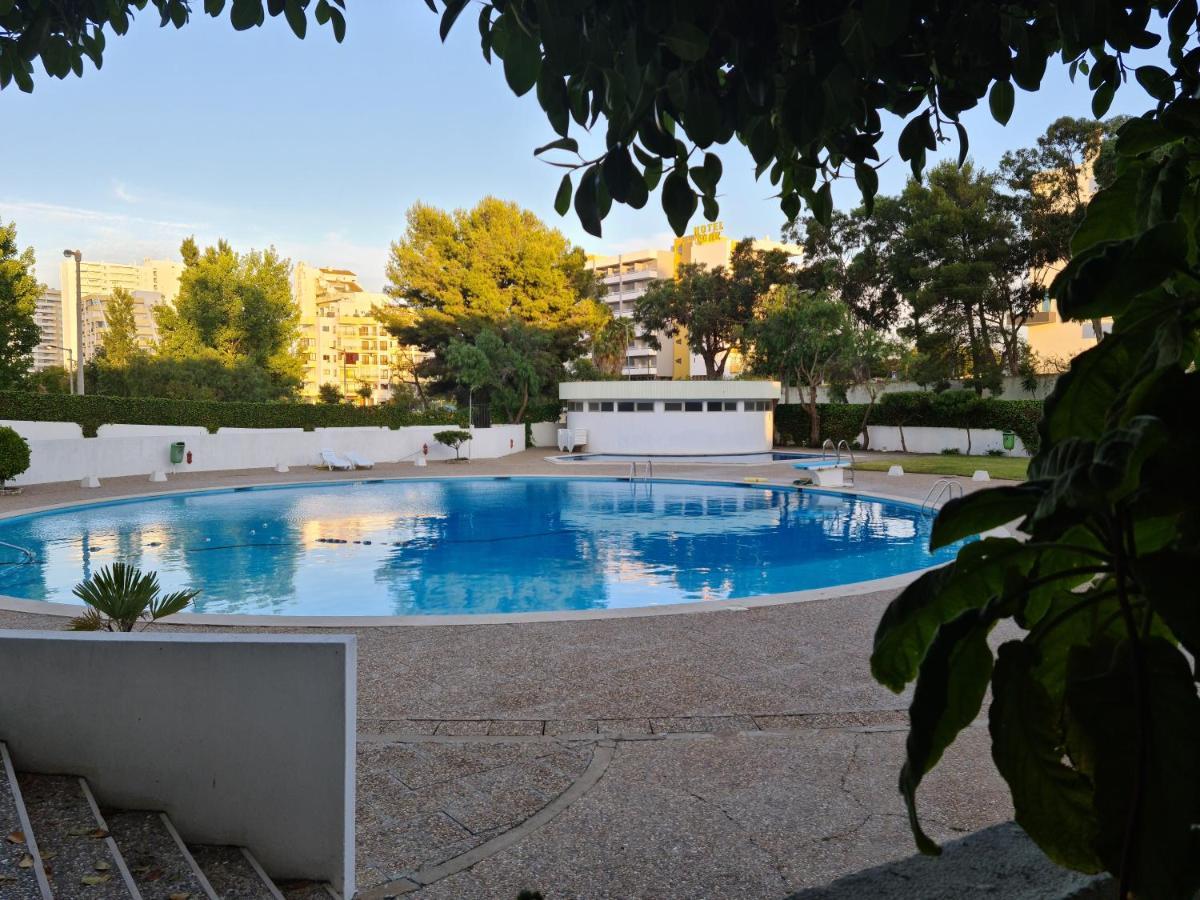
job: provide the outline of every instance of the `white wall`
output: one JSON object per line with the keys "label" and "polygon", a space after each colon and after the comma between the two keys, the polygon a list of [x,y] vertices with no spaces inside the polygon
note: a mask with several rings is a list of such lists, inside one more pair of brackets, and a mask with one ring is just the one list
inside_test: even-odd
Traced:
{"label": "white wall", "polygon": [[[985,455],[989,449],[1003,450],[1003,437],[1001,431],[988,429],[963,429],[907,426],[903,428],[903,442],[900,427],[868,425],[869,449],[873,451],[901,451],[905,449],[913,453],[940,453],[943,449],[954,448],[963,454]],[[1015,437],[1015,448],[1006,454],[1012,456],[1026,456],[1030,455],[1019,437]]]}
{"label": "white wall", "polygon": [[[997,399],[1018,400],[1045,399],[1052,391],[1058,376],[1051,374],[1035,376],[1038,388],[1032,393],[1025,389],[1022,378],[1008,375],[1002,379],[1002,387],[999,393],[987,395]],[[928,390],[914,382],[897,380],[885,382],[882,386],[884,393],[907,392],[919,392]],[[783,403],[807,403],[807,389],[801,391],[792,385],[783,389]],[[866,403],[870,401],[869,393],[862,386],[854,386],[847,391],[847,400],[851,403]],[[830,402],[828,386],[820,386],[818,390],[818,402],[823,403]],[[962,381],[951,382],[953,388],[961,388]]]}
{"label": "white wall", "polygon": [[584,429],[588,430],[588,443],[584,449],[589,452],[614,453],[700,453],[712,454],[766,452],[773,446],[773,413],[768,411],[676,412],[663,412],[661,401],[654,412],[571,412],[567,414],[568,428],[573,430]]}
{"label": "white wall", "polygon": [[558,422],[540,422],[531,424],[531,434],[533,446],[538,447],[552,447],[556,446],[557,431],[560,426]]}
{"label": "white wall", "polygon": [[[3,421],[28,440],[31,448],[31,469],[11,482],[17,485],[78,480],[89,474],[104,477],[146,475],[157,470],[172,472],[271,468],[278,464],[300,467],[320,465],[320,450],[354,451],[376,462],[413,461],[427,443],[431,460],[454,458],[454,451],[434,441],[433,433],[456,426],[410,426],[394,430],[382,427],[327,428],[306,432],[300,429],[221,429],[213,435],[202,427],[127,425],[104,425],[95,438],[83,438],[77,425],[70,423]],[[473,440],[460,451],[471,458],[495,458],[522,451],[525,446],[524,425],[500,425],[487,429],[473,429]],[[193,463],[174,466],[169,461],[170,443],[182,440],[193,455]]]}
{"label": "white wall", "polygon": [[166,810],[186,841],[249,847],[272,877],[328,880],[348,898],[354,894],[355,700],[356,645],[353,636],[223,635],[148,633],[126,635],[0,630],[0,711],[0,738],[6,742],[19,770],[86,777],[101,803],[123,808]]}

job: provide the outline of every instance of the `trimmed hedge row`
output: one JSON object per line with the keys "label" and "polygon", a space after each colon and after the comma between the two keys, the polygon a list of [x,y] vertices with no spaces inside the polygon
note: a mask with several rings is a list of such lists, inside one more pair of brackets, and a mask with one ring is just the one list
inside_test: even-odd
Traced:
{"label": "trimmed hedge row", "polygon": [[357,407],[344,404],[244,403],[96,396],[83,396],[0,391],[0,420],[74,422],[80,425],[85,436],[94,437],[102,424],[202,426],[213,432],[220,428],[301,428],[306,431],[327,427],[377,426],[395,429],[411,425],[465,425],[465,415],[456,415],[442,411],[429,413],[409,412],[393,406]]}
{"label": "trimmed hedge row", "polygon": [[[970,391],[947,391],[942,393],[920,392],[900,392],[883,395],[871,412],[868,425],[1008,430],[1015,433],[1031,453],[1037,451],[1039,444],[1038,426],[1042,415],[1042,400],[1002,400],[979,397]],[[821,439],[856,441],[867,409],[866,404],[821,404],[819,408]],[[808,440],[810,425],[806,406],[798,404],[778,405],[775,414],[775,426],[785,444],[804,445]]]}

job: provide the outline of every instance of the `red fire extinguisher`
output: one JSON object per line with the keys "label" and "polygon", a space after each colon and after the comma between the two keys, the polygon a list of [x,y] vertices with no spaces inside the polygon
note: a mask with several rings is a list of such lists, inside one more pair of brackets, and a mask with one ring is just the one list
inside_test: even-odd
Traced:
{"label": "red fire extinguisher", "polygon": [[186,463],[190,465],[193,461],[193,453],[189,449],[186,453]]}
{"label": "red fire extinguisher", "polygon": [[422,447],[422,452],[424,456],[428,456],[429,449],[427,443],[424,443]]}

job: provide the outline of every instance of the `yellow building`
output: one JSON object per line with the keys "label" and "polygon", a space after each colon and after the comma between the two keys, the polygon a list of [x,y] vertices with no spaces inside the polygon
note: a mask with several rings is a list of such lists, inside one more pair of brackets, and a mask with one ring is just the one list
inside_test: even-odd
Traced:
{"label": "yellow building", "polygon": [[[1048,373],[1064,371],[1074,357],[1094,346],[1103,335],[1097,335],[1093,321],[1082,322],[1063,319],[1049,295],[1049,288],[1055,277],[1065,266],[1065,261],[1057,261],[1049,265],[1031,272],[1031,282],[1040,289],[1043,298],[1039,307],[1025,322],[1025,336],[1041,370]],[[1078,189],[1081,196],[1090,199],[1096,191],[1092,159],[1080,167]],[[1100,322],[1102,332],[1111,331],[1112,318],[1105,318]],[[1039,187],[1035,178],[1034,191]]]}
{"label": "yellow building", "polygon": [[[384,294],[364,291],[359,284],[356,274],[349,270],[319,267],[300,262],[293,270],[293,296],[300,310],[300,336],[298,346],[304,365],[301,395],[305,401],[316,402],[321,384],[333,384],[348,398],[367,405],[382,403],[390,399],[401,369],[411,362],[412,351],[389,334],[384,324],[373,315],[373,308],[397,305],[396,301]],[[365,387],[371,391],[370,396],[360,398],[358,392]]]}
{"label": "yellow building", "polygon": [[[146,259],[139,265],[89,261],[85,259],[79,268],[84,308],[84,360],[89,359],[94,355],[106,325],[105,304],[115,288],[124,288],[134,295],[139,337],[139,342],[148,348],[158,338],[152,310],[159,303],[173,304],[178,294],[180,277],[184,269],[182,262]],[[77,335],[75,259],[64,259],[61,265],[61,310],[62,346],[68,349],[72,357],[78,358]]]}
{"label": "yellow building", "polygon": [[[589,257],[589,264],[601,281],[604,299],[616,317],[632,317],[635,300],[643,295],[651,281],[674,278],[679,265],[686,264],[700,265],[710,268],[728,265],[737,239],[726,237],[722,222],[694,226],[692,233],[676,240],[670,249],[644,249],[613,255],[596,255]],[[703,359],[688,349],[686,333],[682,332],[672,340],[660,335],[661,349],[657,350],[649,344],[645,335],[638,335],[627,351],[622,377],[635,379],[666,379],[683,380],[706,377]],[[756,251],[782,250],[794,257],[800,256],[802,248],[765,238],[751,240]],[[742,372],[743,361],[736,351],[729,356],[724,376],[731,379]]]}

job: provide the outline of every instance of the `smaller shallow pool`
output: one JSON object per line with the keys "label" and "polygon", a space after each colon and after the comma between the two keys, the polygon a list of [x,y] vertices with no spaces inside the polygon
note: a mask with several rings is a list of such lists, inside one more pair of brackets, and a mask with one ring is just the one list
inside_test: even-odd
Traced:
{"label": "smaller shallow pool", "polygon": [[794,452],[773,452],[725,454],[632,454],[610,453],[571,454],[548,458],[555,463],[643,463],[651,461],[661,465],[684,464],[716,464],[727,465],[732,464],[757,465],[814,458],[820,458],[819,455]]}

